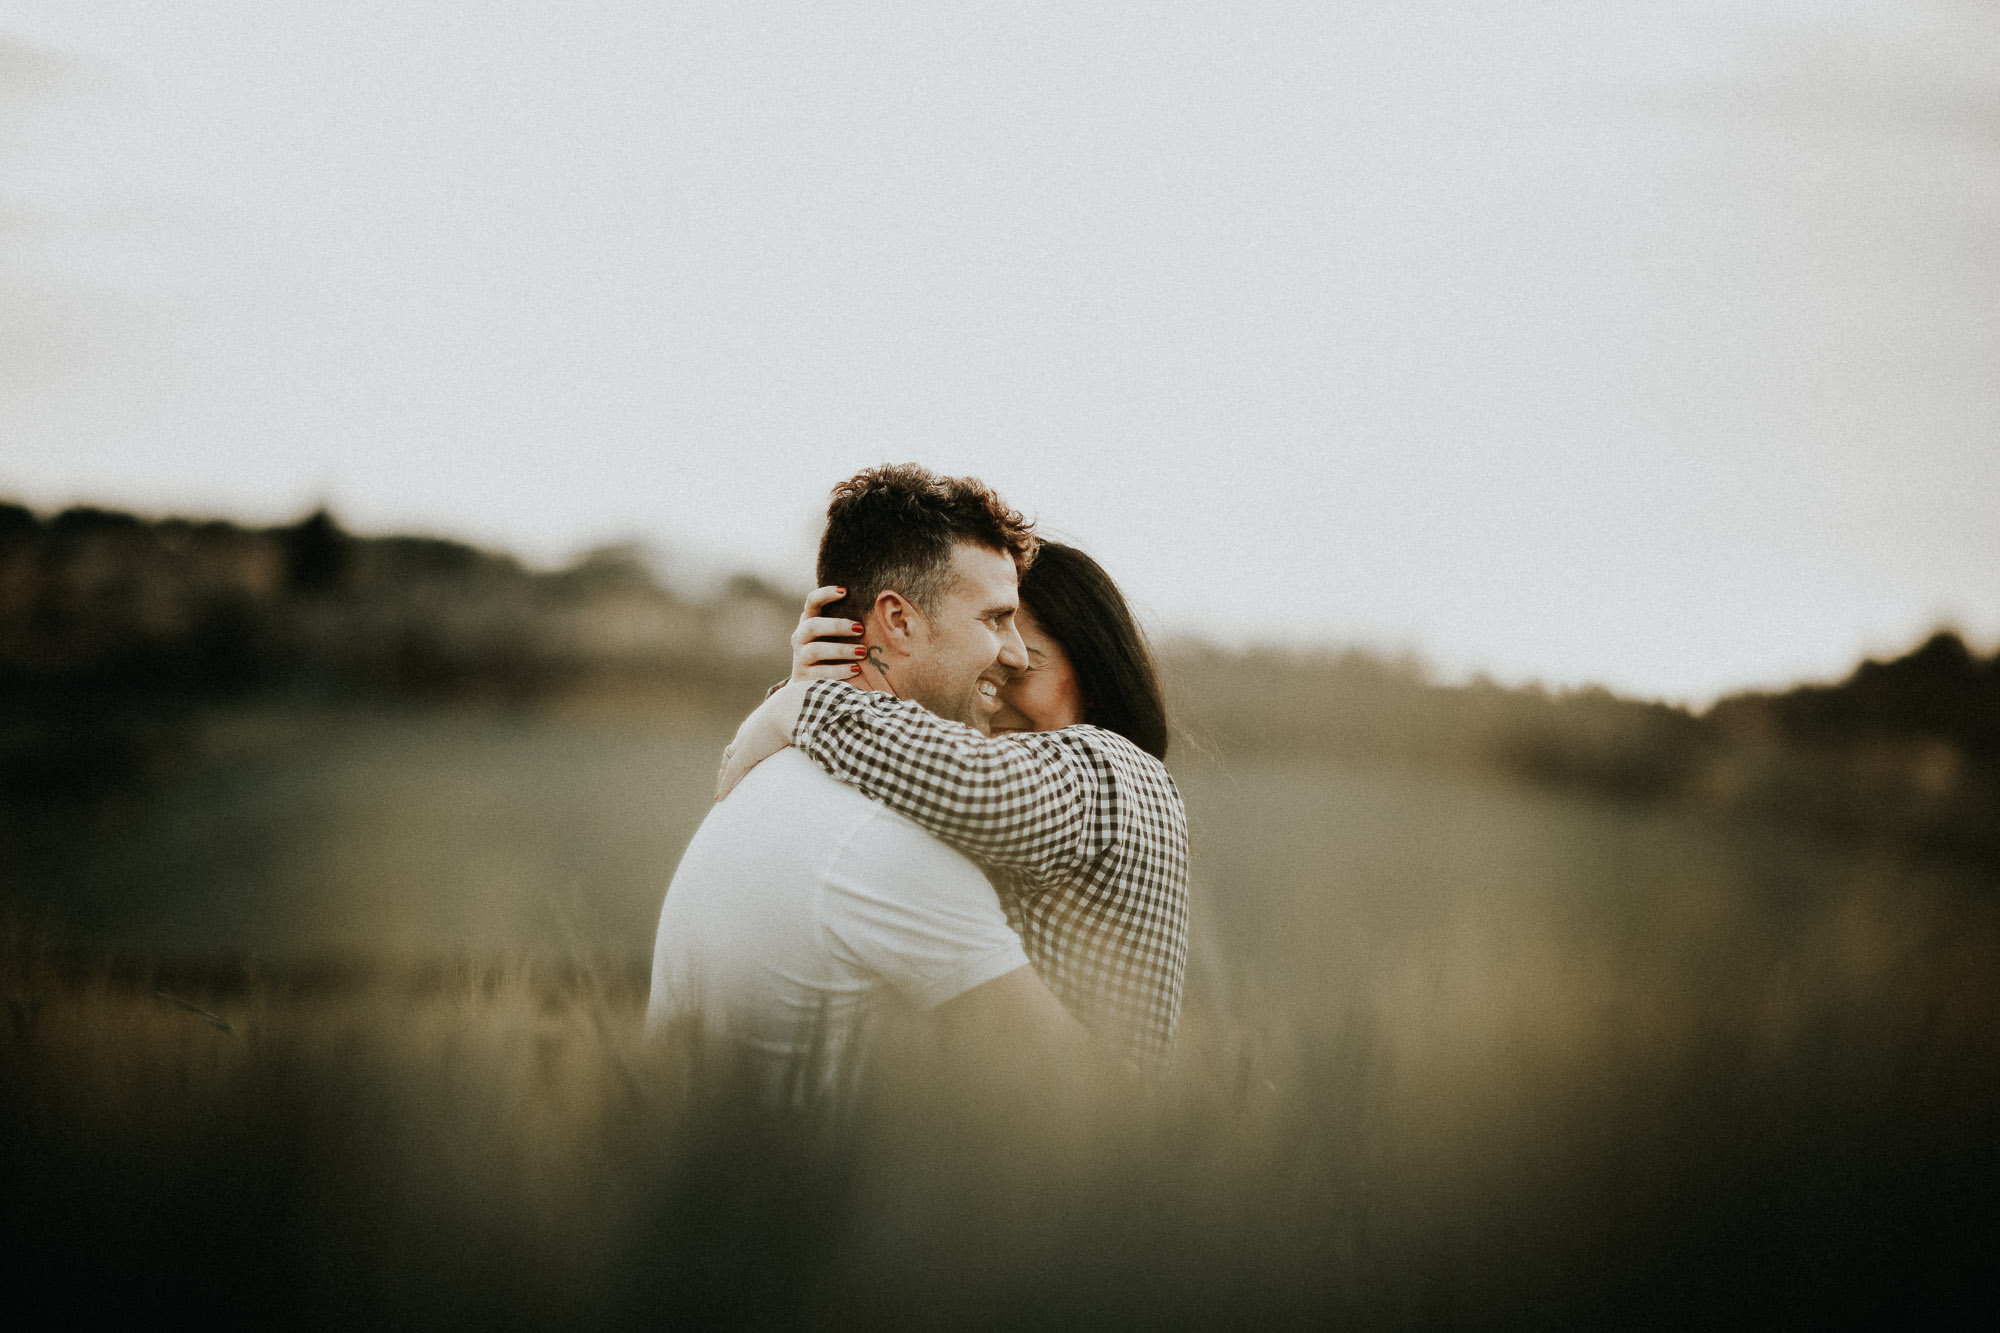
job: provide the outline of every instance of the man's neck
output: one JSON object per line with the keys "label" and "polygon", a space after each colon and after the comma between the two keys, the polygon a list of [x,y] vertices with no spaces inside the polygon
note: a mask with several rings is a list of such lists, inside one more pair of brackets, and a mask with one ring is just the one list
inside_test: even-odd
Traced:
{"label": "man's neck", "polygon": [[895,669],[888,661],[888,654],[880,644],[864,642],[865,657],[861,663],[861,670],[852,683],[866,690],[886,693],[900,698],[905,696],[896,688]]}

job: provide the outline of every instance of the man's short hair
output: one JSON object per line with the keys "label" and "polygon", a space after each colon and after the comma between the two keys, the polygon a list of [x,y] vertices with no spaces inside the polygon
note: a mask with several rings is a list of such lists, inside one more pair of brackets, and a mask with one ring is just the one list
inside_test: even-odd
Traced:
{"label": "man's short hair", "polygon": [[830,605],[824,615],[864,617],[884,590],[897,591],[928,616],[934,616],[950,586],[953,546],[966,542],[1012,556],[1018,568],[1027,568],[1037,547],[1031,523],[976,478],[940,476],[914,463],[870,468],[838,484],[832,492],[817,562],[818,584],[846,587],[846,596]]}

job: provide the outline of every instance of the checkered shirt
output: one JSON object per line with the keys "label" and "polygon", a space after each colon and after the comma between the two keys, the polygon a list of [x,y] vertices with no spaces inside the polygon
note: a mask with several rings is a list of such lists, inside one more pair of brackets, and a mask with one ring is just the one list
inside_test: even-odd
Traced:
{"label": "checkered shirt", "polygon": [[1160,1064],[1172,1057],[1187,955],[1187,832],[1182,797],[1164,765],[1118,734],[1089,725],[991,738],[906,700],[827,680],[810,685],[793,737],[795,746],[829,774],[895,810],[986,866],[1031,962],[1058,999],[1102,1039],[1146,1064]]}

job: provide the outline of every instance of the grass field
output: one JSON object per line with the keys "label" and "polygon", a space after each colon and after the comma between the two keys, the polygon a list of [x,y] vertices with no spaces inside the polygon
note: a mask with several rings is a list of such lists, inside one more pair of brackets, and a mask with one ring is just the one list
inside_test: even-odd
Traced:
{"label": "grass field", "polygon": [[721,729],[683,719],[261,713],[214,719],[177,779],[154,796],[18,830],[8,871],[15,921],[2,958],[6,1260],[14,1290],[90,1307],[188,1304],[213,1316],[276,1310],[298,1323],[394,1322],[997,1325],[1056,1323],[1819,1327],[1835,1319],[1943,1323],[1990,1297],[2000,1147],[2000,897],[1993,886],[1865,844],[1497,783],[1297,758],[1195,757],[1179,767],[1195,836],[1194,949],[1182,1069],[1162,1087],[966,1088],[920,1049],[884,1072],[885,1094],[837,1124],[759,1112],[713,1060],[640,1040],[645,958],[665,877],[703,811]]}

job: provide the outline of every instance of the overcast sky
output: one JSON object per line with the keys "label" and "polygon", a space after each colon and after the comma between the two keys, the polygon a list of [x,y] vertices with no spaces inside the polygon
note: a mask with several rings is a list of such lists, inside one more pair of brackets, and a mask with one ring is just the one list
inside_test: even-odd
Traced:
{"label": "overcast sky", "polygon": [[904,458],[979,475],[1103,560],[1160,630],[1418,650],[1442,668],[1699,700],[1728,688],[1834,674],[1948,619],[1990,647],[2000,627],[2000,15],[1983,0],[1546,0],[1542,3],[874,4],[540,0],[0,0],[0,494],[277,520],[325,500],[357,530],[438,530],[554,562],[600,541],[640,537],[709,567],[746,564],[803,585],[827,487],[863,465]]}

